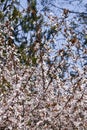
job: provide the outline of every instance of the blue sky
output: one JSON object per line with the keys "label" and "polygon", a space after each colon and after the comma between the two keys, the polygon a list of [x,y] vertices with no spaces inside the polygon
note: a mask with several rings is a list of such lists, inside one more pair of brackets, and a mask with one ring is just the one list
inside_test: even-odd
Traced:
{"label": "blue sky", "polygon": [[[51,0],[52,3],[58,6],[63,8],[67,8],[71,10],[77,11],[81,12],[86,10],[84,9],[87,9],[87,0]],[[27,6],[27,0],[20,0],[22,6],[25,7]],[[37,0],[39,8],[40,9],[42,8],[40,6],[42,5],[40,4],[42,0]],[[50,2],[50,0],[43,0],[46,1],[46,5],[48,5]],[[53,11],[57,11],[55,10],[57,9],[53,10]],[[45,3],[45,2],[44,1],[44,3]]]}

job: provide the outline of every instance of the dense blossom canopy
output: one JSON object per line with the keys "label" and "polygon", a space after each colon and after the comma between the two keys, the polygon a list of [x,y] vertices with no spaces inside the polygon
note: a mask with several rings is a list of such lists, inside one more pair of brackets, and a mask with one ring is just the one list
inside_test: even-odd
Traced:
{"label": "dense blossom canopy", "polygon": [[[2,11],[0,11],[0,64],[0,129],[5,130],[9,129],[10,130],[83,130],[87,129],[87,76],[87,44],[84,44],[84,39],[81,40],[80,37],[87,30],[83,27],[83,32],[78,34],[72,26],[71,22],[68,21],[68,16],[70,11],[66,9],[63,10],[61,17],[57,17],[45,11],[44,14],[38,14],[35,1],[30,2],[27,9],[20,11],[17,5],[22,6],[17,0],[8,1],[10,0],[1,0],[0,6],[2,7]],[[76,21],[81,22],[74,17],[72,22],[78,20]],[[60,39],[63,39],[61,44]],[[55,48],[57,44],[58,48]],[[20,45],[17,46],[18,42]]]}

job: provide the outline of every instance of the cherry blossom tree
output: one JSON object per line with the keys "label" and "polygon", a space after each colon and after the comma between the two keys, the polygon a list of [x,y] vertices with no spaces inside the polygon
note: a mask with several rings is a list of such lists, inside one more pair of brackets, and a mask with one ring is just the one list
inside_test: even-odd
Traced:
{"label": "cherry blossom tree", "polygon": [[[87,129],[87,111],[86,113],[87,105],[87,65],[86,61],[87,57],[86,55],[87,51],[87,46],[84,42],[84,40],[80,38],[81,34],[77,33],[73,26],[74,26],[73,22],[80,22],[79,19],[73,18],[72,22],[68,20],[70,11],[64,8],[61,17],[57,17],[44,11],[44,14],[38,14],[36,6],[36,1],[31,1],[26,9],[19,10],[18,6],[21,7],[21,3],[18,1],[1,0],[1,4],[2,10],[0,13],[0,20],[1,18],[0,27],[0,129],[5,130],[9,129],[10,130],[83,130]],[[82,28],[82,33],[86,32],[86,28]]]}

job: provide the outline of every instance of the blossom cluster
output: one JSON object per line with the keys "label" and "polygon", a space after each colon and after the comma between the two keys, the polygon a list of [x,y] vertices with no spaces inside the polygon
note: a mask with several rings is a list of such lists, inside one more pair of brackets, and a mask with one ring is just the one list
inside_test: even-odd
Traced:
{"label": "blossom cluster", "polygon": [[[55,57],[54,54],[50,60],[50,55],[52,54],[52,50],[50,40],[45,42],[44,49],[45,51],[42,50],[38,51],[40,46],[38,42],[35,47],[37,51],[35,55],[37,58],[36,65],[27,65],[20,62],[20,54],[18,53],[18,49],[16,45],[14,45],[12,37],[12,29],[9,21],[0,26],[1,31],[0,32],[0,129],[7,130],[7,129],[12,130],[86,130],[87,128],[87,77],[86,66],[82,69],[78,68],[75,64],[71,65],[67,70],[67,67],[70,63],[72,61],[76,63],[76,60],[80,61],[79,53],[77,56],[73,51],[73,46],[77,47],[77,43],[80,47],[81,45],[77,38],[73,41],[68,39],[69,44],[66,45],[66,52],[63,48],[57,51]],[[63,30],[66,36],[70,28],[66,29],[68,30]],[[70,58],[66,61],[68,54]],[[70,71],[72,67],[74,70]],[[85,52],[87,50],[84,50],[84,54]],[[28,59],[31,60],[33,59]]]}

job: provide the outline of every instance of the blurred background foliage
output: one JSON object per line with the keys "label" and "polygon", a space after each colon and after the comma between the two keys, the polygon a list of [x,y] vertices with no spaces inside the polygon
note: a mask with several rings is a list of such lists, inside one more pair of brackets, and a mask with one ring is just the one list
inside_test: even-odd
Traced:
{"label": "blurred background foliage", "polygon": [[[72,52],[74,56],[76,52],[80,58],[79,65],[80,64],[84,65],[86,63],[80,63],[84,60],[84,62],[85,62],[85,58],[81,59],[83,57],[85,57],[86,53],[87,45],[87,40],[86,36],[87,34],[86,25],[87,13],[85,12],[80,13],[78,12],[70,11],[69,9],[61,8],[60,8],[55,5],[51,4],[51,1],[48,5],[48,10],[44,10],[44,8],[49,1],[43,1],[44,4],[42,4],[43,8],[43,10],[40,12],[37,7],[37,0],[27,0],[27,6],[25,9],[22,4],[21,6],[21,1],[19,0],[1,0],[0,5],[0,20],[1,28],[3,28],[2,25],[4,22],[6,27],[9,27],[9,23],[11,27],[11,28],[8,29],[11,31],[11,36],[8,37],[5,31],[1,32],[2,35],[8,40],[9,44],[9,45],[13,43],[17,46],[18,50],[18,54],[20,59],[20,62],[23,64],[29,65],[29,64],[38,66],[37,65],[37,60],[40,55],[44,55],[40,53],[46,52],[46,47],[45,47],[49,42],[49,47],[53,50],[49,55],[51,61],[50,63],[54,61],[60,62],[65,61],[67,65],[65,65],[62,67],[63,74],[67,70],[63,68],[69,68],[69,70],[70,70],[69,66],[73,66],[70,63]],[[52,10],[49,9],[49,7],[50,3],[53,7],[60,9],[62,15],[58,16],[60,17],[55,16],[50,13]],[[75,14],[72,19],[71,15]],[[53,59],[50,57],[54,56],[55,58]],[[70,51],[71,48],[71,53]]]}

